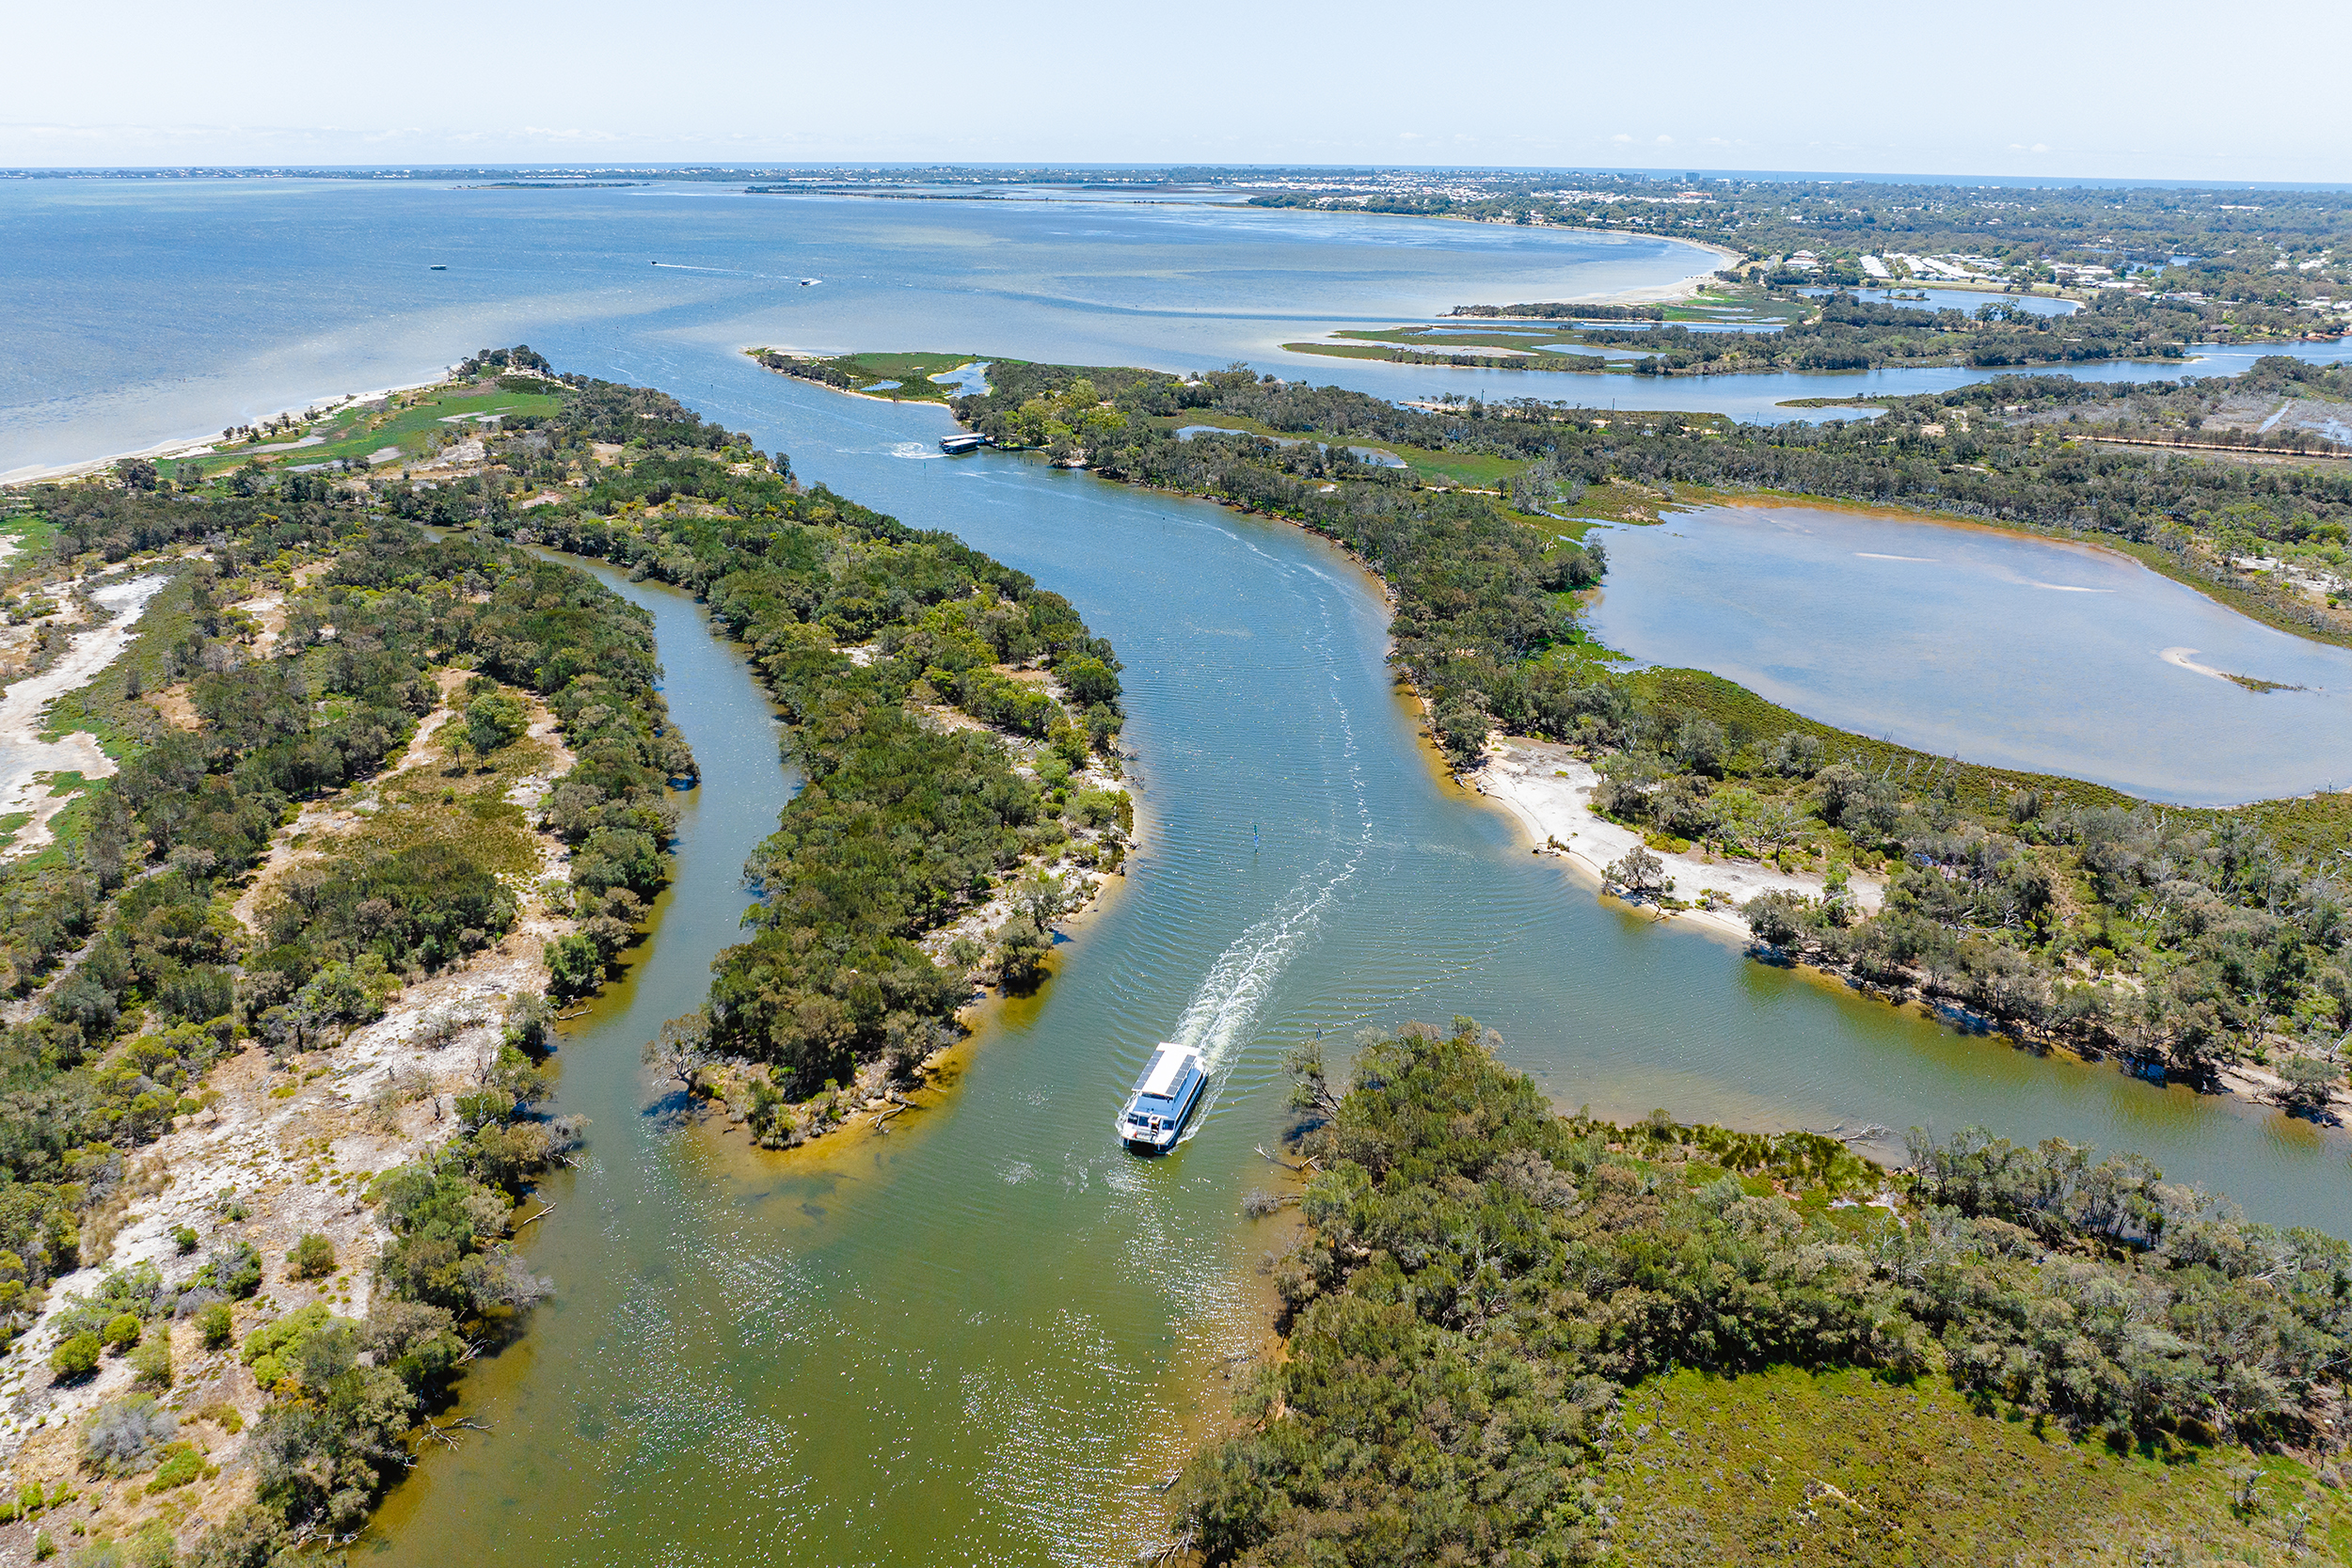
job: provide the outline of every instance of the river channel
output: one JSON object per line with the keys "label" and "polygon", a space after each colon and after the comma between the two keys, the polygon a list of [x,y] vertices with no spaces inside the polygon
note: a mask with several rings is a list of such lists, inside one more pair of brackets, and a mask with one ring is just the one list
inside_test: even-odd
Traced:
{"label": "river channel", "polygon": [[[673,714],[706,768],[681,825],[680,869],[639,970],[563,1036],[560,1108],[594,1117],[592,1162],[552,1184],[529,1255],[560,1289],[523,1343],[475,1371],[465,1396],[491,1433],[423,1463],[384,1513],[381,1556],[394,1562],[1096,1563],[1123,1558],[1155,1528],[1158,1485],[1229,1398],[1228,1363],[1263,1336],[1262,1257],[1281,1232],[1240,1217],[1240,1199],[1279,1176],[1255,1151],[1281,1131],[1280,1051],[1317,1031],[1343,1044],[1367,1023],[1475,1014],[1561,1103],[1772,1126],[1921,1122],[2132,1147],[2281,1221],[2334,1222],[2346,1196],[2343,1148],[2276,1116],[1964,1036],[1811,978],[1753,964],[1727,943],[1606,907],[1554,861],[1533,858],[1512,822],[1441,779],[1383,664],[1386,611],[1370,579],[1330,546],[1294,529],[999,455],[930,457],[945,412],[844,398],[723,361],[630,359],[596,369],[677,388],[708,413],[793,452],[798,471],[918,523],[946,528],[1070,595],[1124,658],[1143,836],[1132,875],[1074,928],[1042,993],[990,1012],[945,1102],[841,1153],[765,1156],[707,1127],[687,1126],[635,1057],[660,1019],[690,1006],[743,897],[736,868],[785,797],[772,721],[746,673],[679,594],[602,575],[655,612]],[[1145,1164],[1117,1148],[1109,1117],[1154,1040],[1200,1040],[1219,1069],[1216,1101],[1174,1157]]]}
{"label": "river channel", "polygon": [[[425,1458],[383,1511],[374,1553],[397,1564],[1098,1563],[1125,1558],[1158,1521],[1158,1487],[1229,1396],[1226,1358],[1263,1341],[1263,1258],[1283,1233],[1237,1211],[1279,1175],[1253,1151],[1280,1133],[1284,1047],[1408,1018],[1479,1017],[1562,1105],[1766,1126],[1967,1126],[2135,1148],[2278,1221],[2342,1227],[2344,1145],[2271,1113],[1975,1038],[1612,906],[1439,774],[1390,680],[1377,588],[1334,548],[1295,529],[996,454],[939,458],[946,411],[850,399],[758,371],[741,345],[1011,348],[1038,356],[1195,366],[1384,314],[1403,320],[1471,297],[1557,297],[1695,270],[1683,248],[1450,224],[1041,203],[851,203],[695,190],[472,192],[408,185],[190,182],[171,188],[0,187],[0,235],[24,331],[0,350],[0,468],[80,458],[437,366],[480,344],[528,340],[566,369],[662,388],[793,459],[796,471],[921,526],[946,528],[1069,595],[1122,656],[1143,836],[1129,877],[1073,931],[1041,994],[989,1010],[944,1102],[837,1153],[777,1157],[691,1122],[637,1062],[660,1020],[694,1006],[746,901],[739,867],[789,793],[773,718],[740,661],[682,594],[597,571],[653,613],[673,715],[704,766],[700,789],[683,797],[676,878],[629,973],[561,1033],[559,1110],[592,1117],[587,1164],[552,1180],[524,1244],[558,1291],[521,1343],[474,1368],[463,1394],[490,1431]],[[1174,1157],[1147,1165],[1116,1148],[1109,1118],[1155,1040],[1200,1040],[1218,1065],[1216,1099]],[[1419,393],[1421,368],[1319,362],[1314,377]],[[1724,377],[1645,388],[1705,407]],[[1549,397],[1595,378],[1547,376]]]}

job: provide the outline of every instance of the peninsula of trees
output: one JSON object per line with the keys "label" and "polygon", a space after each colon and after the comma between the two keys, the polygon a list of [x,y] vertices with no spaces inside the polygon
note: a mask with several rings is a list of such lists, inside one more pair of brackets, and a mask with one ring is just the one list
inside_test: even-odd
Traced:
{"label": "peninsula of trees", "polygon": [[[15,1458],[23,1486],[0,1516],[38,1542],[87,1528],[153,1560],[253,1568],[356,1533],[423,1446],[459,1441],[445,1411],[466,1364],[517,1336],[549,1291],[511,1246],[533,1179],[580,1147],[582,1128],[544,1113],[554,1008],[603,983],[668,879],[675,815],[665,785],[695,770],[662,705],[647,614],[524,541],[584,551],[692,589],[751,653],[789,719],[789,758],[807,781],[747,870],[763,895],[748,941],[720,956],[708,1007],[672,1023],[655,1049],[696,1088],[727,1094],[762,1144],[782,1148],[841,1122],[864,1095],[910,1085],[983,979],[1019,990],[1041,977],[1055,919],[1122,860],[1133,810],[1118,782],[1119,663],[1061,597],[961,545],[793,483],[787,467],[657,391],[553,375],[527,348],[477,354],[453,385],[316,415],[320,443],[271,443],[24,492],[14,520],[35,547],[8,562],[10,610],[40,621],[103,616],[129,585],[138,622],[119,657],[58,700],[49,723],[101,737],[115,772],[60,780],[46,847],[0,865],[7,1094],[0,1096],[0,1323],[57,1427]],[[161,1210],[173,1245],[123,1262],[115,1240]],[[494,416],[473,440],[450,440],[441,409]],[[33,663],[62,657],[63,641],[33,637]]]}
{"label": "peninsula of trees", "polygon": [[1553,1113],[1533,1083],[1495,1060],[1496,1039],[1460,1020],[1359,1041],[1350,1081],[1334,1085],[1312,1052],[1297,1058],[1305,1229],[1275,1271],[1283,1354],[1262,1364],[1236,1400],[1236,1431],[1201,1448],[1182,1479],[1174,1543],[1211,1563],[1748,1563],[2233,1560],[2282,1565],[2342,1550],[2352,1523],[2336,1464],[2352,1323],[2352,1248],[2331,1237],[2251,1224],[2141,1162],[2053,1141],[2026,1149],[1972,1131],[1942,1145],[1915,1135],[1911,1172],[1893,1177],[1820,1135],[1757,1136],[1652,1117],[1629,1128]]}
{"label": "peninsula of trees", "polygon": [[[1110,479],[1187,492],[1295,520],[1357,552],[1395,590],[1394,658],[1426,701],[1433,732],[1458,768],[1476,767],[1493,728],[1572,744],[1605,775],[1595,807],[1672,849],[1698,845],[1826,876],[1824,898],[1764,897],[1744,911],[1763,950],[1813,958],[1880,992],[1957,1004],[2021,1038],[2115,1055],[2145,1072],[2212,1085],[2224,1067],[2261,1069],[2284,1101],[2324,1115],[2344,1077],[2340,1042],[2352,1027],[2352,958],[2338,851],[2352,846],[2352,802],[2339,794],[2227,811],[2158,809],[2100,786],[1928,756],[1810,721],[1699,671],[1615,672],[1584,642],[1575,594],[1606,570],[1581,519],[1655,517],[1661,506],[1756,488],[1917,506],[2113,543],[2296,631],[2342,640],[2352,623],[2298,578],[2237,570],[2240,550],[2275,550],[2319,572],[2341,570],[2352,477],[2327,466],[2244,462],[2098,442],[2105,430],[2162,431],[2287,394],[2333,408],[2342,372],[2268,359],[2246,377],[2153,387],[2094,387],[2058,377],[2001,381],[1894,404],[1876,421],[1741,427],[1717,418],[1581,410],[1533,402],[1406,408],[1354,391],[1281,383],[1239,368],[1187,379],[1156,372],[991,362],[991,391],[955,399],[957,414],[1000,445],[1034,448]],[[1888,879],[1885,907],[1867,914],[1836,890],[1858,869]],[[1663,897],[1634,877],[1626,891]]]}

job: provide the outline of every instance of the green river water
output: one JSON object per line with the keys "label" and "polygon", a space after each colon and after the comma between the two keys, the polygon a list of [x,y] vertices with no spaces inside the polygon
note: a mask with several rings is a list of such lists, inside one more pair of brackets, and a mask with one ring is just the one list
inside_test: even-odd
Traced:
{"label": "green river water", "polygon": [[[1253,1151],[1281,1132],[1280,1052],[1316,1029],[1342,1042],[1365,1024],[1475,1014],[1563,1105],[1771,1126],[1969,1124],[2142,1148],[2175,1175],[2233,1192],[2263,1217],[2343,1227],[2344,1146],[2276,1115],[1968,1037],[1807,976],[1754,964],[1727,942],[1606,907],[1556,860],[1534,858],[1512,821],[1437,773],[1383,662],[1386,611],[1373,581],[1329,546],[1292,528],[1000,456],[915,460],[947,425],[942,410],[861,403],[724,366],[698,388],[675,366],[616,366],[793,452],[798,471],[915,522],[946,528],[1069,595],[1124,658],[1142,841],[1130,877],[1067,940],[1044,991],[990,1013],[943,1102],[837,1154],[765,1156],[712,1127],[686,1124],[637,1060],[660,1020],[694,1006],[746,901],[739,868],[789,794],[774,718],[742,665],[685,595],[592,568],[654,613],[672,711],[705,769],[680,826],[677,876],[633,970],[562,1034],[560,1110],[592,1117],[590,1161],[546,1188],[556,1212],[527,1232],[532,1264],[559,1286],[523,1341],[472,1372],[465,1407],[492,1426],[455,1453],[433,1451],[389,1501],[372,1542],[388,1562],[495,1564],[1122,1562],[1159,1530],[1162,1483],[1227,1403],[1234,1362],[1265,1340],[1263,1258],[1285,1232],[1240,1217],[1242,1196],[1280,1176]],[[1110,1118],[1154,1041],[1197,1039],[1217,1068],[1214,1101],[1174,1156],[1147,1164],[1117,1148]]]}

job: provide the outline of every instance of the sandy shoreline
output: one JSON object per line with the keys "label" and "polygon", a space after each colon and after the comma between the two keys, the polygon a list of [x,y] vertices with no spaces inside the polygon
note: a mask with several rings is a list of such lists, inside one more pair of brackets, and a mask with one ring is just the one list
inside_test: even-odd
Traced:
{"label": "sandy shoreline", "polygon": [[[1565,746],[1533,738],[1490,736],[1487,762],[1464,776],[1465,783],[1509,811],[1522,824],[1537,852],[1559,855],[1598,886],[1609,864],[1644,842],[1636,831],[1604,819],[1592,811],[1588,800],[1599,776]],[[1783,872],[1756,862],[1723,859],[1690,853],[1660,853],[1673,898],[1694,902],[1710,891],[1728,899],[1733,907],[1674,911],[1645,903],[1661,917],[1681,919],[1744,942],[1753,939],[1749,927],[1735,907],[1767,891],[1790,891],[1817,899],[1825,892],[1825,879],[1819,874]],[[1851,879],[1851,893],[1862,910],[1875,913],[1883,901],[1883,883],[1857,874]]]}
{"label": "sandy shoreline", "polygon": [[[116,463],[139,458],[154,461],[168,461],[212,451],[220,440],[216,434],[169,439],[146,448],[59,465],[29,466],[0,472],[0,489],[84,477],[106,469]],[[432,379],[353,393],[332,392],[250,420],[262,424],[282,417],[297,416],[307,409],[328,404],[364,403],[440,385],[449,379],[448,370]]]}
{"label": "sandy shoreline", "polygon": [[[1707,283],[1715,281],[1715,268],[1666,284],[1639,286],[1616,291],[1597,297],[1594,302],[1632,304],[1671,302],[1695,296]],[[1722,259],[1725,268],[1736,267],[1745,261],[1744,253],[1708,243],[1675,236],[1673,241],[1708,252]]]}

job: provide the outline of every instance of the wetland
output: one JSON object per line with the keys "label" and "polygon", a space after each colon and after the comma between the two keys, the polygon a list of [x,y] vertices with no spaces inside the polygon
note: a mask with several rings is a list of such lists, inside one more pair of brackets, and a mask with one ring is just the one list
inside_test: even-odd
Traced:
{"label": "wetland", "polygon": [[[850,398],[744,359],[747,342],[861,348],[860,318],[908,299],[891,265],[842,265],[841,246],[920,251],[898,203],[762,202],[763,250],[714,217],[708,192],[555,192],[641,235],[653,211],[716,261],[775,270],[782,303],[750,283],[649,268],[617,237],[558,288],[529,251],[479,250],[453,302],[399,281],[399,327],[370,352],[423,360],[457,318],[470,341],[525,336],[562,367],[660,388],[791,460],[795,475],[920,528],[944,530],[1065,596],[1122,659],[1125,770],[1142,824],[1120,896],[1063,933],[1041,990],[985,1007],[931,1106],[856,1141],[772,1154],[685,1105],[639,1064],[643,1040],[707,994],[712,958],[741,938],[745,864],[794,791],[777,720],[747,660],[685,593],[581,562],[650,615],[668,713],[700,765],[698,787],[678,792],[675,870],[619,979],[558,1033],[552,1114],[590,1118],[584,1163],[544,1185],[554,1209],[523,1235],[529,1267],[557,1283],[525,1339],[469,1373],[460,1408],[488,1430],[423,1458],[380,1515],[374,1553],[392,1561],[731,1561],[776,1552],[837,1562],[1107,1560],[1156,1541],[1167,1519],[1159,1487],[1227,1418],[1233,1381],[1264,1351],[1270,1286],[1258,1266],[1291,1232],[1241,1212],[1291,1121],[1284,1052],[1410,1018],[1477,1017],[1552,1105],[1758,1130],[1962,1128],[2133,1149],[2282,1224],[2341,1225],[2346,1183],[2343,1139],[2308,1119],[2001,1039],[1799,968],[1755,964],[1736,943],[1611,899],[1530,844],[1514,819],[1454,783],[1391,662],[1392,605],[1359,559],[1289,521],[1051,466],[1033,453],[937,454],[954,422],[939,405]],[[1587,255],[1563,236],[1432,226],[1298,228],[1299,214],[1012,214],[965,202],[959,225],[1098,224],[1125,266],[1174,237],[1200,269],[1105,303],[1128,279],[1001,277],[977,333],[936,257],[897,346],[972,339],[1101,362],[1198,363],[1354,319],[1370,301],[1434,314],[1435,276],[1468,254],[1502,291],[1576,297],[1681,262],[1629,240]],[[221,343],[120,403],[98,384],[13,422],[5,462],[24,466],[181,433]],[[1218,1072],[1215,1098],[1174,1159],[1144,1164],[1117,1148],[1109,1117],[1159,1038],[1200,1044]],[[1605,531],[1613,562],[1597,622],[1626,648],[1699,663],[1686,640],[1739,633],[1640,609],[1639,582],[1686,570],[1673,529],[1770,526],[1686,516],[1657,531]],[[2175,676],[2261,714],[2311,694],[2245,691],[2158,659],[2140,672],[2119,630],[2106,657],[2152,712]],[[402,220],[453,193],[338,189],[329,206],[348,232]],[[324,361],[240,372],[255,409],[324,392]],[[2309,673],[2199,626],[2200,663],[2282,682]],[[1263,261],[1311,273],[1282,321],[1254,317],[1243,275]],[[1872,633],[1822,602],[1808,624],[1846,665],[1872,663]],[[1983,603],[2027,573],[2021,555],[1969,565]],[[1836,657],[1780,700],[1811,712],[1836,697]],[[141,192],[216,233],[213,194]],[[1939,688],[1889,691],[1928,742]],[[324,240],[284,279],[326,298]],[[109,220],[84,193],[40,193],[94,229]],[[1800,520],[1794,550],[1836,551],[1833,524]],[[1872,606],[1932,604],[1939,592],[1897,580]],[[1037,255],[1072,256],[1069,234],[1023,231]],[[2146,593],[2151,634],[2190,610]],[[2012,676],[2025,705],[2081,694]]]}

